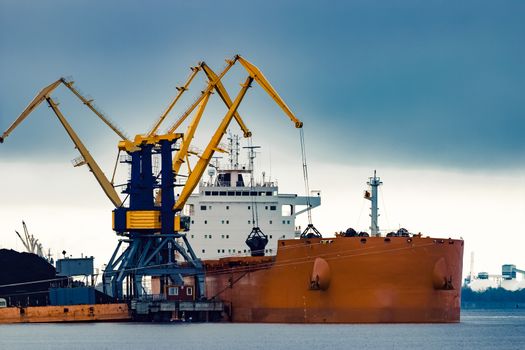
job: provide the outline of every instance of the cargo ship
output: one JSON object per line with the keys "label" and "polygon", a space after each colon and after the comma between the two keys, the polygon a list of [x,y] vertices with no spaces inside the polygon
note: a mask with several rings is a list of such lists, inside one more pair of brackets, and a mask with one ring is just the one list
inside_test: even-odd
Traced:
{"label": "cargo ship", "polygon": [[[298,239],[278,239],[276,254],[263,256],[235,256],[204,260],[206,300],[218,300],[225,305],[222,320],[231,322],[280,323],[452,323],[460,321],[462,266],[464,241],[459,239],[426,237],[421,234],[412,234],[404,229],[382,235],[379,229],[377,204],[378,188],[382,183],[375,173],[368,181],[369,190],[365,191],[365,197],[371,201],[371,218],[370,233],[349,229],[330,238],[324,238],[314,232],[305,230]],[[181,300],[176,286],[167,286],[163,291],[159,285],[154,285],[154,294],[165,294],[173,300]],[[191,279],[187,279],[181,290],[194,289]],[[176,297],[172,290],[177,290]]]}
{"label": "cargo ship", "polygon": [[[333,323],[420,322],[458,322],[460,315],[463,241],[443,238],[433,238],[410,234],[404,229],[381,236],[378,224],[377,191],[382,182],[375,174],[369,180],[365,197],[371,201],[371,218],[370,233],[358,233],[351,229],[332,238],[312,237],[300,237],[302,232],[295,226],[296,206],[306,204],[307,198],[294,195],[279,195],[275,183],[266,180],[256,187],[248,187],[253,175],[253,161],[245,166],[238,163],[238,137],[229,135],[229,167],[221,166],[217,162],[207,181],[202,181],[198,192],[189,198],[187,212],[192,218],[189,241],[203,259],[206,272],[206,298],[220,300],[226,305],[225,320],[237,322]],[[265,215],[258,223],[269,239],[262,256],[245,256],[251,252],[245,242],[249,230],[253,225],[249,216],[252,205]],[[316,192],[309,199],[312,208],[320,204],[320,196]],[[249,195],[266,189],[269,195],[261,198],[266,202],[256,202],[262,197]],[[281,211],[288,206],[290,217],[281,217]],[[250,148],[248,158],[252,161],[253,154]],[[232,178],[240,179],[235,187]],[[291,217],[293,225],[285,224]],[[227,225],[230,221],[242,225]],[[242,189],[249,193],[242,197]],[[228,250],[221,246],[226,242]]]}
{"label": "cargo ship", "polygon": [[350,229],[332,238],[324,238],[313,235],[304,235],[299,239],[279,240],[276,256],[231,258],[204,261],[206,268],[206,290],[208,298],[219,298],[227,307],[226,319],[235,322],[330,323],[419,323],[460,322],[463,240],[425,237],[420,234],[412,235],[403,229],[380,236],[377,224],[377,186],[381,183],[375,175],[370,180],[371,192],[365,192],[372,201],[371,235]]}
{"label": "cargo ship", "polygon": [[327,239],[284,240],[280,242],[276,257],[223,258],[217,261],[205,261],[207,274],[206,283],[208,297],[221,299],[229,308],[228,319],[235,322],[332,323],[413,323],[460,322],[461,264],[463,241],[414,236],[410,238],[402,237],[339,237]]}

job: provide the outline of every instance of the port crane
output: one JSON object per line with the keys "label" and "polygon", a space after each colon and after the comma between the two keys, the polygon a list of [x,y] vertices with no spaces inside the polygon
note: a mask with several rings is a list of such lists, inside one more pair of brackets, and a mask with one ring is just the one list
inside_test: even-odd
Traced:
{"label": "port crane", "polygon": [[[107,266],[104,275],[104,286],[112,292],[114,296],[123,293],[115,288],[121,288],[124,278],[129,277],[134,280],[135,290],[130,292],[135,295],[140,292],[142,275],[155,276],[154,271],[165,271],[160,276],[168,276],[171,281],[178,285],[182,284],[184,275],[195,275],[198,295],[204,297],[204,275],[201,263],[191,248],[185,234],[180,233],[189,229],[189,218],[180,215],[187,200],[201,179],[214,154],[219,148],[219,143],[234,117],[242,129],[244,124],[236,111],[254,80],[260,84],[264,89],[284,111],[294,123],[297,128],[302,128],[302,123],[293,114],[257,67],[253,65],[239,56],[235,56],[232,60],[227,60],[227,67],[217,77],[205,64],[201,64],[210,79],[206,88],[190,107],[168,130],[166,134],[159,136],[155,135],[137,136],[132,146],[126,146],[127,142],[121,142],[122,149],[127,151],[131,157],[131,180],[127,188],[133,187],[141,177],[137,175],[134,180],[134,169],[151,169],[151,146],[156,138],[164,139],[161,147],[161,173],[160,200],[152,201],[153,177],[150,170],[142,179],[150,179],[142,186],[146,191],[130,190],[130,206],[114,209],[114,230],[120,233],[128,232],[128,246],[123,253],[119,253],[121,240]],[[216,90],[229,108],[198,161],[191,171],[176,202],[173,189],[176,175],[182,160],[187,157],[190,144],[211,92],[218,84],[227,70],[233,66],[238,60],[249,73],[232,103],[223,86]],[[174,141],[184,135],[174,133],[184,120],[198,106],[200,107],[188,128],[186,138],[175,157],[175,161],[169,157]],[[157,252],[173,247],[184,257],[185,261],[192,264],[191,268],[165,269],[165,265],[176,264],[175,256],[169,253],[166,264],[162,264]],[[149,227],[129,226],[131,221],[148,223]],[[153,238],[160,240],[155,251],[150,254]],[[144,195],[141,199],[133,201],[133,193],[140,193]],[[187,250],[179,248],[178,241],[182,239]],[[143,166],[134,165],[133,160],[138,154],[142,160],[134,162]],[[140,231],[154,236],[137,235],[133,233]],[[156,269],[150,267],[156,256]],[[160,205],[160,210],[156,210],[155,203]],[[161,280],[162,284],[170,282]],[[156,130],[160,123],[156,122]],[[152,231],[160,230],[160,234]],[[161,122],[165,119],[164,112]],[[134,151],[137,146],[140,151]],[[245,135],[252,134],[245,131]]]}
{"label": "port crane", "polygon": [[[247,137],[251,135],[237,111],[253,81],[257,82],[281,108],[298,129],[304,125],[294,115],[259,69],[239,55],[228,61],[225,69],[217,75],[203,62],[192,68],[192,72],[184,85],[178,89],[178,94],[147,134],[138,134],[130,140],[87,100],[72,87],[72,83],[62,78],[44,88],[0,138],[1,143],[44,99],[49,104],[83,157],[75,165],[87,164],[104,191],[115,207],[113,211],[113,231],[122,236],[103,274],[104,292],[118,299],[128,296],[139,298],[143,295],[143,280],[145,276],[158,277],[163,281],[181,285],[185,276],[194,276],[196,284],[196,296],[204,298],[204,270],[201,262],[191,247],[184,232],[189,229],[189,218],[181,215],[183,207],[200,180],[216,151],[220,150],[219,143],[234,118]],[[116,191],[113,182],[109,181],[67,121],[50,95],[60,84],[64,84],[120,137],[118,151],[127,153],[122,162],[130,165],[130,176],[122,192],[127,196],[123,201]],[[183,160],[187,159],[192,139],[213,89],[217,92],[226,105],[228,110],[196,164],[190,172],[176,201],[174,193],[175,180]],[[200,70],[206,73],[209,83],[192,105],[164,134],[156,134],[157,130]],[[237,61],[249,72],[233,102],[220,80]],[[198,107],[197,112],[185,135],[177,131],[181,124]],[[160,157],[161,169],[159,174],[153,174],[153,157]],[[154,201],[154,192],[160,189],[160,201]],[[127,279],[128,293],[123,292],[123,284]],[[175,154],[178,139],[182,145]],[[183,261],[179,261],[176,257],[182,257]]]}
{"label": "port crane", "polygon": [[72,86],[75,82],[60,78],[40,91],[22,113],[2,135],[0,138],[0,143],[3,143],[16,127],[23,121],[44,101],[46,101],[57,117],[73,142],[76,149],[80,152],[80,157],[75,159],[73,164],[75,167],[87,165],[106,195],[116,207],[122,206],[122,202],[112,183],[108,179],[77,134],[73,129],[60,110],[57,102],[51,97],[51,93],[60,85],[64,85],[92,111],[114,132],[123,140],[128,140],[124,132],[116,126],[105,116],[94,107],[93,100],[89,100],[80,94],[78,90]]}
{"label": "port crane", "polygon": [[17,231],[15,230],[16,235],[17,235],[28,253],[35,254],[47,260],[52,263],[51,255],[49,250],[47,256],[44,253],[43,246],[41,242],[32,234],[30,234],[24,221],[22,221],[23,230],[24,234],[22,235]]}

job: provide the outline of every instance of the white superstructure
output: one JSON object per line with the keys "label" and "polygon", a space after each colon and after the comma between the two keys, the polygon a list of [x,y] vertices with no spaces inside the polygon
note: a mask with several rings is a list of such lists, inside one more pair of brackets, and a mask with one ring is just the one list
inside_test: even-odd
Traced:
{"label": "white superstructure", "polygon": [[254,147],[248,147],[250,161],[248,166],[238,164],[239,149],[237,136],[230,136],[229,163],[226,167],[216,164],[208,173],[209,179],[200,181],[198,192],[191,195],[186,205],[184,214],[191,217],[190,231],[186,234],[195,253],[202,259],[211,259],[236,255],[249,255],[250,251],[245,241],[253,227],[259,227],[268,237],[268,243],[265,249],[265,255],[276,255],[278,239],[290,239],[300,236],[301,228],[296,226],[295,221],[297,216],[307,211],[308,198],[311,208],[319,206],[321,200],[319,191],[313,191],[310,197],[279,193],[278,184],[266,179],[264,173],[261,181],[254,181],[253,170]]}

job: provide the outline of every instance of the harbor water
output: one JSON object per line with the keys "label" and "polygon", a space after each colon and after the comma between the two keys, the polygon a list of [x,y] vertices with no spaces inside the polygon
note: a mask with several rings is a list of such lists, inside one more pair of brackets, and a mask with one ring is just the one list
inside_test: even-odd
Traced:
{"label": "harbor water", "polygon": [[467,310],[462,312],[461,322],[457,324],[395,324],[349,325],[324,324],[318,325],[280,324],[239,324],[217,323],[213,324],[179,323],[164,324],[146,323],[89,323],[67,324],[30,324],[0,325],[0,349],[5,350],[38,349],[42,350],[75,349],[128,349],[212,349],[216,350],[277,349],[417,349],[525,349],[525,310]]}

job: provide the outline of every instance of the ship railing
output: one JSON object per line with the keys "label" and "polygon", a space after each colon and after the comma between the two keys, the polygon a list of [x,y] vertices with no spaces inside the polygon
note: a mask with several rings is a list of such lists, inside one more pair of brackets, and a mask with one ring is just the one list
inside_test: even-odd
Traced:
{"label": "ship railing", "polygon": [[162,294],[144,294],[137,298],[141,301],[163,301],[167,300],[166,295]]}

